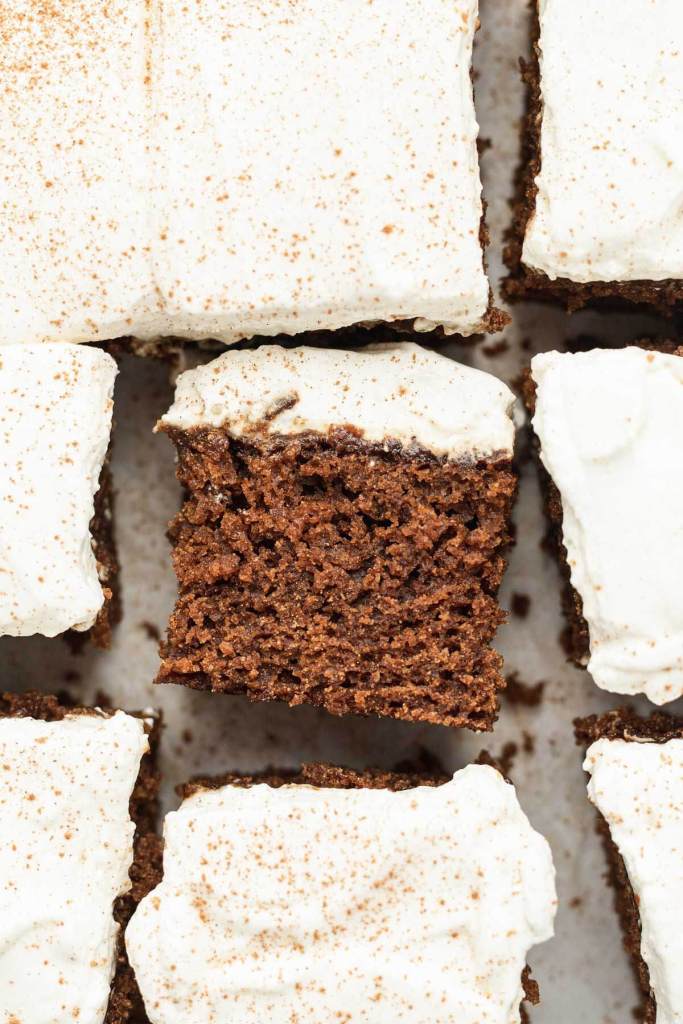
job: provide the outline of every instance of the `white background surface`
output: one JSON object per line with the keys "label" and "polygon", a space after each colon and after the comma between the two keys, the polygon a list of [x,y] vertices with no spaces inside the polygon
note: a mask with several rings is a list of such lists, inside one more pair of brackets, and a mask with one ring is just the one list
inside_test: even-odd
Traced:
{"label": "white background surface", "polygon": [[[544,529],[534,465],[523,459],[521,489],[516,514],[518,539],[501,597],[506,607],[513,592],[529,594],[532,602],[528,618],[512,620],[500,633],[499,646],[506,658],[506,672],[518,671],[525,683],[546,682],[543,702],[529,709],[503,701],[501,717],[493,736],[475,736],[441,728],[374,720],[337,719],[311,709],[249,704],[246,700],[151,686],[158,662],[155,640],[149,637],[145,622],[162,631],[176,592],[164,528],[180,503],[169,439],[152,433],[152,426],[171,401],[168,366],[127,356],[117,385],[114,475],[118,496],[116,521],[122,569],[124,617],[109,653],[89,649],[75,658],[59,639],[0,639],[0,686],[10,689],[69,690],[76,699],[89,704],[103,690],[117,706],[132,709],[152,705],[162,707],[167,720],[162,759],[165,806],[176,806],[173,786],[194,773],[295,765],[302,760],[323,759],[356,766],[391,766],[428,747],[452,770],[485,748],[498,755],[509,740],[521,745],[510,772],[531,822],[551,841],[558,873],[560,903],[556,939],[533,952],[530,960],[542,994],[542,1004],[531,1011],[532,1024],[626,1024],[637,998],[607,887],[603,883],[604,862],[594,829],[594,814],[586,799],[579,750],[573,745],[572,717],[618,705],[620,698],[599,692],[587,674],[567,665],[560,644],[560,581],[555,563],[540,547]],[[481,160],[493,242],[489,260],[494,289],[501,275],[501,235],[508,222],[523,97],[516,61],[527,49],[528,25],[524,0],[482,0],[482,30],[477,40],[477,106],[482,136],[493,143]],[[451,344],[448,351],[512,382],[530,356],[519,344],[527,338],[534,352],[561,346],[565,338],[587,333],[598,341],[633,339],[662,327],[635,315],[580,314],[570,319],[558,310],[527,306],[513,309],[514,323],[503,335],[511,347],[502,355],[488,357],[481,345],[476,351]],[[520,750],[524,731],[534,738],[533,754]],[[521,435],[518,446],[523,453],[528,441]]]}

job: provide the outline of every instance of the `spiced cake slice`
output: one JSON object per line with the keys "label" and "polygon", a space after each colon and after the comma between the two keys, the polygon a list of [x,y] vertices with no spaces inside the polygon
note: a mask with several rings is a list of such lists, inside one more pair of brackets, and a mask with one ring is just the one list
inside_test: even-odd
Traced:
{"label": "spiced cake slice", "polygon": [[107,461],[110,437],[116,362],[100,349],[64,343],[47,343],[40,345],[11,345],[0,348],[0,635],[26,636],[38,633],[51,637],[69,631],[90,631],[95,642],[106,645],[118,613],[117,564],[112,525],[111,483]]}
{"label": "spiced cake slice", "polygon": [[270,0],[265,7],[250,0],[205,0],[201,5],[163,0],[151,25],[155,237],[153,247],[155,278],[174,332],[189,337],[216,337],[228,342],[257,335],[292,334],[364,323],[411,321],[417,329],[469,335],[500,329],[509,319],[493,308],[483,260],[484,227],[471,73],[473,42],[478,22],[478,0],[304,0]]}
{"label": "spiced cake slice", "polygon": [[683,358],[673,347],[662,352],[636,346],[618,350],[595,350],[573,354],[548,353],[534,357],[527,386],[541,461],[547,475],[548,511],[569,588],[565,602],[570,624],[570,653],[576,662],[587,666],[597,684],[605,690],[627,694],[643,693],[659,705],[683,695],[683,601],[680,584],[683,572],[683,446]]}
{"label": "spiced cake slice", "polygon": [[504,287],[507,299],[538,298],[559,301],[572,310],[594,301],[644,304],[668,313],[683,297],[683,219],[680,197],[683,186],[683,65],[680,54],[683,38],[683,8],[678,0],[624,0],[616,5],[597,0],[536,0],[533,58],[524,68],[530,99],[523,148],[523,161],[515,220],[506,258],[511,274]]}
{"label": "spiced cake slice", "polygon": [[306,0],[292,5],[291,0],[205,0],[191,5],[180,0],[85,0],[47,4],[13,0],[0,8],[0,263],[5,271],[0,282],[0,342],[97,341],[131,336],[145,343],[173,336],[230,341],[385,321],[467,336],[500,329],[510,318],[494,308],[483,260],[486,241],[471,72],[479,0]]}
{"label": "spiced cake slice", "polygon": [[123,944],[123,931],[136,904],[159,881],[160,843],[155,834],[158,780],[155,764],[160,719],[151,711],[135,716],[120,711],[66,707],[55,698],[36,694],[1,694],[0,699],[0,763],[3,778],[0,799],[0,1004],[4,1021],[38,1024],[49,1021],[76,1021],[80,1024],[140,1024],[147,1020]]}
{"label": "spiced cake slice", "polygon": [[163,880],[138,907],[125,934],[128,953],[152,1024],[213,1024],[306,1021],[362,1020],[369,1024],[404,1019],[420,1024],[518,1023],[525,990],[537,1000],[537,985],[529,978],[525,960],[531,947],[552,937],[556,902],[553,862],[547,841],[531,828],[513,789],[493,767],[476,765],[457,772],[450,781],[387,773],[360,773],[314,764],[300,774],[262,779],[227,777],[186,787],[181,808],[165,818]]}
{"label": "spiced cake slice", "polygon": [[266,700],[314,704],[336,714],[371,714],[485,730],[493,727],[502,681],[500,656],[489,646],[504,615],[495,599],[504,569],[514,492],[512,394],[500,380],[407,342],[351,351],[264,346],[252,351],[232,351],[179,377],[174,405],[158,425],[177,445],[179,478],[187,493],[184,506],[169,528],[179,594],[162,648],[162,664],[157,680]]}
{"label": "spiced cake slice", "polygon": [[645,720],[626,708],[575,722],[577,739],[586,752],[584,768],[589,774],[588,795],[597,809],[615,893],[615,902],[622,924],[625,948],[630,954],[643,995],[642,1019],[648,1024],[674,1024],[683,1017],[683,984],[680,967],[683,950],[683,935],[680,924],[683,913],[683,721],[658,711]]}

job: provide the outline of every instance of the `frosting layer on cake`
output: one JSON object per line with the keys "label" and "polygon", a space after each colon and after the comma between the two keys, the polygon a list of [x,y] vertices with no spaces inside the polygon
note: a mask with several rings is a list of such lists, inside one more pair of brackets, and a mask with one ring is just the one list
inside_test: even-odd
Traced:
{"label": "frosting layer on cake", "polygon": [[109,444],[116,363],[108,354],[91,347],[57,343],[40,345],[13,345],[0,349],[0,635],[24,636],[39,633],[52,637],[69,629],[84,630],[92,626],[104,601],[91,541],[90,524],[94,511],[94,497]]}
{"label": "frosting layer on cake", "polygon": [[420,447],[441,456],[474,458],[499,454],[512,455],[515,431],[511,416],[515,398],[505,384],[493,376],[463,365],[412,343],[374,345],[361,350],[336,350],[302,347],[289,350],[275,345],[225,353],[212,362],[179,375],[174,403],[159,426],[186,429],[202,426],[224,427],[235,436],[287,435],[350,428],[366,441],[379,442],[397,441],[407,447]]}
{"label": "frosting layer on cake", "polygon": [[683,978],[680,967],[683,956],[683,933],[680,924],[683,907],[683,740],[674,739],[662,744],[645,742],[600,739],[588,749],[584,767],[591,775],[588,790],[590,798],[607,822],[611,836],[622,857],[637,900],[641,926],[641,954],[649,969],[651,986],[657,1003],[657,1024],[679,1024],[683,1018]]}
{"label": "frosting layer on cake", "polygon": [[476,143],[478,133],[470,77],[473,40],[477,22],[478,0],[305,0],[294,5],[285,0],[206,0],[202,5],[160,0],[153,54],[158,236],[154,244],[155,272],[175,333],[226,340],[418,317],[425,329],[437,323],[464,334],[476,332],[486,312],[489,294],[479,236],[482,207]]}
{"label": "frosting layer on cake", "polygon": [[449,784],[394,793],[386,790],[335,790],[293,785],[279,789],[226,787],[196,793],[165,819],[164,881],[140,904],[127,930],[127,946],[152,1024],[219,1024],[346,1019],[392,1024],[403,1017],[417,1024],[457,1020],[462,1024],[510,1024],[519,1020],[521,977],[529,947],[552,936],[556,901],[552,860],[547,842],[531,828],[512,789],[492,767],[472,766],[456,774]]}
{"label": "frosting layer on cake", "polygon": [[145,0],[78,0],[43,4],[28,0],[13,0],[0,6],[0,36],[0,273],[1,342],[92,341],[127,335],[156,312],[158,303],[150,255],[151,234],[148,219],[150,169],[147,156],[149,115]]}
{"label": "frosting layer on cake", "polygon": [[614,351],[597,349],[583,354],[541,354],[532,360],[532,373],[538,389],[533,425],[541,446],[541,459],[562,496],[563,536],[573,585],[581,597],[590,635],[589,669],[599,687],[619,693],[643,693],[660,705],[683,694],[683,530],[683,358],[633,347]]}
{"label": "frosting layer on cake", "polygon": [[0,303],[3,313],[0,342],[88,341],[125,336],[236,339],[413,318],[419,330],[442,324],[446,331],[471,334],[481,329],[490,299],[480,240],[482,208],[475,115],[470,74],[478,0],[266,0],[209,0],[193,5],[177,0],[85,0],[48,6],[17,0],[2,12],[0,123]]}
{"label": "frosting layer on cake", "polygon": [[113,716],[73,715],[53,723],[24,718],[0,718],[0,762],[4,770],[0,796],[0,990],[4,1019],[29,1024],[49,1024],[72,1020],[82,1024],[103,1024],[115,966],[118,928],[113,917],[113,901],[131,887],[128,874],[133,858],[134,825],[129,816],[129,801],[147,745],[143,722],[117,711]]}
{"label": "frosting layer on cake", "polygon": [[540,59],[542,104],[541,166],[535,212],[527,228],[522,257],[525,264],[555,278],[562,277],[577,282],[683,279],[683,36],[683,7],[679,0],[622,0],[617,5],[598,0],[540,0]]}

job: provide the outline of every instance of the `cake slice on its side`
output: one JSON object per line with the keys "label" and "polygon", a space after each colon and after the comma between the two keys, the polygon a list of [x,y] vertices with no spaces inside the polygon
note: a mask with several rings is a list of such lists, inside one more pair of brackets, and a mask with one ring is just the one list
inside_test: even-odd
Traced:
{"label": "cake slice on its side", "polygon": [[[119,711],[65,707],[55,698],[40,694],[0,694],[0,763],[4,769],[0,805],[0,1004],[9,1021],[77,1020],[79,1024],[140,1024],[147,1020],[124,949],[123,932],[136,904],[159,881],[160,843],[155,833],[159,778],[155,767],[160,721],[152,711],[134,717]],[[31,1007],[41,1015],[33,1018]]]}
{"label": "cake slice on its side", "polygon": [[113,537],[110,475],[107,462],[112,418],[114,380],[118,369],[113,359],[99,349],[63,343],[37,345],[11,345],[0,350],[0,635],[26,636],[38,633],[51,637],[72,630],[82,632],[90,630],[93,641],[105,647],[119,612],[117,585],[118,567]]}
{"label": "cake slice on its side", "polygon": [[451,780],[381,772],[360,773],[314,764],[295,775],[204,780],[184,788],[182,807],[166,817],[163,882],[139,905],[126,933],[127,950],[153,1024],[210,1024],[345,1020],[379,1021],[410,1019],[413,1023],[506,1024],[517,1021],[525,989],[536,1000],[537,988],[525,968],[528,949],[552,936],[556,899],[551,851],[523,814],[513,789],[494,768],[477,764],[456,773]]}
{"label": "cake slice on its side", "polygon": [[548,353],[534,357],[525,389],[546,477],[549,517],[568,584],[565,603],[569,618],[571,653],[577,663],[586,665],[600,688],[623,694],[645,693],[656,705],[674,700],[683,693],[683,599],[680,584],[683,573],[683,446],[683,359],[672,344],[664,352],[645,347],[591,351],[572,354]]}
{"label": "cake slice on its side", "polygon": [[577,741],[586,751],[584,767],[590,776],[588,793],[597,810],[615,892],[615,902],[622,924],[625,948],[630,954],[643,995],[642,1013],[645,1024],[673,1024],[683,1016],[683,984],[680,967],[683,950],[683,934],[680,923],[683,912],[683,720],[656,711],[649,719],[641,719],[630,710],[624,709],[575,721]]}
{"label": "cake slice on its side", "polygon": [[178,448],[178,476],[186,490],[186,502],[170,528],[180,593],[162,649],[163,663],[157,680],[293,704],[311,703],[336,714],[361,713],[481,729],[492,728],[502,687],[501,658],[489,646],[504,616],[495,598],[503,573],[516,480],[511,466],[514,430],[510,415],[514,397],[503,382],[409,343],[351,351],[265,346],[253,351],[232,352],[179,378],[176,402],[160,423]]}
{"label": "cake slice on its side", "polygon": [[683,36],[683,9],[678,0],[623,0],[618,6],[598,0],[536,0],[532,60],[523,67],[529,95],[518,196],[511,238],[505,256],[511,273],[503,287],[507,299],[544,299],[561,302],[571,310],[596,302],[614,304],[635,303],[669,314],[683,299],[683,223],[679,199],[683,185],[683,70],[679,54]]}

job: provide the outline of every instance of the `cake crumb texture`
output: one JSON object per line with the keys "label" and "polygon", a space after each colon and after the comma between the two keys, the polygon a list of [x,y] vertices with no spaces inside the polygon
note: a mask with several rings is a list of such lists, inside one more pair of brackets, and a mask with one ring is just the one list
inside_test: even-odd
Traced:
{"label": "cake crumb texture", "polygon": [[504,570],[510,508],[516,487],[510,464],[451,462],[368,444],[343,431],[249,444],[215,428],[197,428],[184,432],[170,431],[179,455],[178,476],[189,495],[170,532],[180,593],[162,649],[163,663],[157,680],[228,693],[245,693],[252,699],[314,704],[336,714],[373,714],[487,730],[496,718],[498,692],[503,686],[500,656],[488,646],[504,617],[495,597]]}

